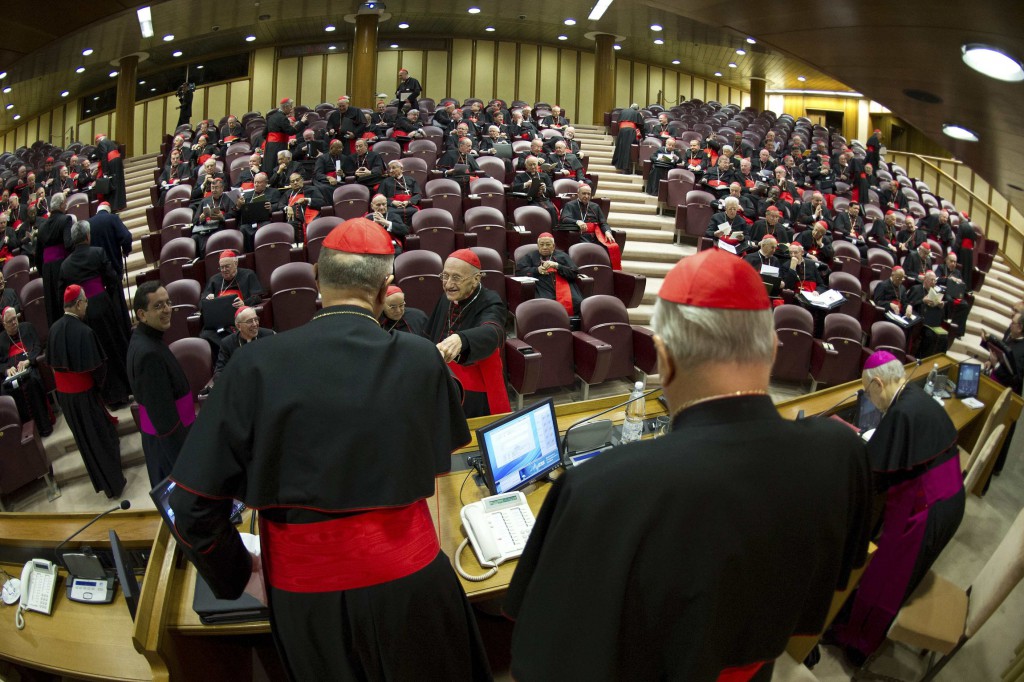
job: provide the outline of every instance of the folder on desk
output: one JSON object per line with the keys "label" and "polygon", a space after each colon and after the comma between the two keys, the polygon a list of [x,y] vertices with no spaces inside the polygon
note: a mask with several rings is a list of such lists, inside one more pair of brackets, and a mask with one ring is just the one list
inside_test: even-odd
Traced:
{"label": "folder on desk", "polygon": [[247,622],[265,620],[269,620],[269,609],[254,597],[244,593],[240,598],[233,600],[225,600],[216,598],[211,589],[202,576],[197,574],[192,607],[204,625]]}

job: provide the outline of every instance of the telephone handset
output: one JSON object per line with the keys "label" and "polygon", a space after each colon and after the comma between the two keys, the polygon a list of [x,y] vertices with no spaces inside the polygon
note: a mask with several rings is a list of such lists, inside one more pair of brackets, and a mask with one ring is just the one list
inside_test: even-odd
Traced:
{"label": "telephone handset", "polygon": [[25,625],[23,612],[29,610],[51,615],[56,584],[58,576],[57,567],[54,563],[44,559],[33,559],[25,564],[21,577],[21,600],[16,615],[16,625],[18,629],[23,629]]}
{"label": "telephone handset", "polygon": [[[523,492],[516,492],[492,496],[464,506],[460,514],[467,537],[460,545],[456,553],[456,569],[462,577],[471,581],[481,581],[491,577],[497,572],[497,567],[506,561],[520,556],[534,524],[534,517]],[[467,544],[471,544],[480,565],[491,570],[481,575],[466,574],[461,565],[461,553]]]}

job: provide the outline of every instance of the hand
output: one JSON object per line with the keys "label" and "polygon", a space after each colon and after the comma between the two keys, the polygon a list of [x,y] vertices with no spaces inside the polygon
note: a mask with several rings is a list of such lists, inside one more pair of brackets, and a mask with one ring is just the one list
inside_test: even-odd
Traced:
{"label": "hand", "polygon": [[9,377],[13,376],[17,371],[15,367],[8,367],[6,371],[6,375]]}
{"label": "hand", "polygon": [[436,345],[443,358],[446,362],[454,361],[461,353],[462,345],[461,337],[457,334],[452,334]]}
{"label": "hand", "polygon": [[337,185],[338,183],[337,178],[328,176],[328,181],[330,185]]}
{"label": "hand", "polygon": [[30,361],[27,359],[18,363],[17,368],[18,373],[19,372],[23,371],[30,366]]}
{"label": "hand", "polygon": [[270,202],[269,201],[265,203],[264,206],[267,211],[271,211],[272,210],[272,206]]}
{"label": "hand", "polygon": [[252,573],[243,592],[252,596],[265,606],[267,605],[267,598],[265,586],[262,574],[262,565],[260,557],[255,555],[250,552],[250,556],[252,561]]}
{"label": "hand", "polygon": [[235,297],[234,301],[232,303],[233,307],[237,308],[242,307],[243,303],[242,299]]}

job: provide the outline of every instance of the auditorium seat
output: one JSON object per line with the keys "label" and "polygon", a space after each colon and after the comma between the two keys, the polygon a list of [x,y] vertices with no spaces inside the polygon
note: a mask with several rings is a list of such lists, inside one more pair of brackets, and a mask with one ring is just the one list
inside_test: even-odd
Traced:
{"label": "auditorium seat", "polygon": [[[637,370],[645,375],[657,374],[657,358],[653,340],[654,332],[644,326],[630,326],[627,310],[620,300],[612,296],[604,295],[594,295],[583,300],[580,307],[581,319],[580,330],[610,345],[612,349],[608,371],[603,380],[620,379],[635,376]],[[588,400],[590,384],[583,381],[582,400]]]}
{"label": "auditorium seat", "polygon": [[843,294],[846,300],[837,310],[856,319],[860,319],[863,300],[861,284],[857,277],[844,271],[833,271],[829,277],[828,287]]}
{"label": "auditorium seat", "polygon": [[21,254],[9,258],[3,265],[2,269],[7,288],[11,288],[23,300],[22,292],[24,288],[30,280],[30,270],[31,264],[28,256]]}
{"label": "auditorium seat", "polygon": [[432,251],[417,250],[415,251],[405,251],[396,257],[394,264],[395,279],[394,284],[402,289],[405,295],[407,305],[421,310],[430,316],[443,292],[440,277],[443,267],[443,262],[440,256]]}
{"label": "auditorium seat", "polygon": [[436,178],[428,181],[423,189],[423,196],[421,204],[423,209],[432,208],[445,210],[452,216],[455,229],[462,231],[463,221],[463,198],[461,186],[454,180],[443,178]]}
{"label": "auditorium seat", "polygon": [[195,337],[178,339],[168,344],[169,349],[181,367],[188,381],[194,404],[198,407],[199,393],[209,382],[212,377],[213,369],[211,362],[210,344],[204,339]]}
{"label": "auditorium seat", "polygon": [[858,319],[840,312],[834,312],[825,317],[821,342],[816,340],[812,346],[811,373],[815,384],[836,385],[858,379],[861,373],[862,357],[862,331]]}
{"label": "auditorium seat", "polygon": [[859,249],[851,242],[837,239],[833,243],[833,263],[838,266],[843,272],[855,277],[859,278],[861,270],[861,259]]}
{"label": "auditorium seat", "polygon": [[525,227],[525,232],[511,232],[507,235],[508,239],[508,251],[512,252],[522,244],[535,244],[540,235],[545,232],[552,233],[554,229],[551,214],[545,209],[539,206],[521,205],[513,211],[513,225]]}
{"label": "auditorium seat", "polygon": [[868,345],[863,352],[865,357],[878,350],[885,350],[893,354],[901,363],[913,362],[917,360],[907,352],[907,338],[905,332],[895,323],[885,320],[880,320],[871,325]]}
{"label": "auditorium seat", "polygon": [[712,194],[701,190],[694,190],[687,193],[685,199],[685,207],[677,207],[675,219],[675,230],[677,235],[682,234],[696,239],[699,243],[705,232],[714,212],[712,204],[715,198]]}
{"label": "auditorium seat", "polygon": [[25,321],[32,323],[39,337],[41,345],[45,346],[48,338],[48,322],[45,308],[43,283],[41,278],[36,278],[28,281],[21,291],[20,298],[22,305],[21,311]]}
{"label": "auditorium seat", "polygon": [[504,261],[508,254],[505,221],[503,213],[497,209],[490,206],[482,205],[469,208],[464,214],[465,226],[465,233],[470,234],[475,234],[478,246],[494,249]]}
{"label": "auditorium seat", "polygon": [[334,190],[332,196],[332,205],[328,210],[321,210],[321,217],[334,217],[344,220],[364,216],[369,211],[370,191],[366,186],[356,183],[338,186]]}
{"label": "auditorium seat", "polygon": [[646,285],[646,277],[642,275],[612,270],[610,259],[604,247],[596,244],[582,242],[571,246],[567,254],[577,267],[579,273],[594,278],[593,294],[615,295],[627,308],[634,308],[640,305]]}
{"label": "auditorium seat", "polygon": [[343,222],[343,219],[335,216],[321,216],[311,221],[307,227],[306,234],[306,261],[312,264],[317,262],[322,242],[326,237],[335,227]]}
{"label": "auditorium seat", "polygon": [[301,326],[310,320],[318,309],[318,291],[313,271],[313,265],[306,263],[287,263],[275,269],[271,275],[271,296],[269,301],[265,304],[261,324],[271,328],[278,332],[282,332]]}
{"label": "auditorium seat", "polygon": [[204,285],[219,269],[219,257],[225,251],[233,251],[239,258],[239,267],[251,267],[250,257],[243,252],[243,236],[240,230],[234,229],[221,229],[210,235],[206,243],[205,256],[202,260],[183,268],[184,275],[189,276]]}
{"label": "auditorium seat", "polygon": [[401,146],[396,142],[392,140],[380,140],[373,145],[373,151],[377,153],[382,157],[385,168],[391,161],[400,159],[402,153]]}
{"label": "auditorium seat", "polygon": [[469,195],[463,200],[464,211],[468,211],[472,208],[481,206],[492,208],[500,212],[504,223],[507,212],[507,201],[505,193],[505,188],[500,181],[489,177],[480,177],[472,186]]}
{"label": "auditorium seat", "polygon": [[426,208],[418,211],[413,215],[409,233],[405,238],[405,250],[409,251],[418,250],[427,250],[436,253],[442,260],[447,258],[449,254],[459,248],[475,245],[476,234],[455,233],[455,219],[448,211],[438,208]]}
{"label": "auditorium seat", "polygon": [[159,268],[147,270],[138,274],[136,278],[138,284],[148,281],[159,281],[165,284],[183,277],[183,267],[196,259],[196,250],[195,243],[191,238],[183,237],[178,237],[163,244],[160,254],[160,261]]}
{"label": "auditorium seat", "polygon": [[[522,408],[523,396],[543,389],[574,385],[577,373],[586,385],[603,382],[610,366],[612,349],[610,345],[583,332],[571,332],[568,314],[560,303],[547,299],[534,299],[520,304],[517,313],[517,338],[506,340],[506,359],[510,383],[516,394],[517,410]],[[527,356],[523,351],[527,351],[531,360],[534,355],[539,355],[540,375],[535,377],[528,371]]]}
{"label": "auditorium seat", "polygon": [[270,223],[259,228],[255,236],[255,246],[253,254],[253,266],[264,292],[270,292],[270,276],[273,270],[286,263],[301,260],[299,255],[304,253],[303,247],[294,247],[292,241],[294,237],[294,228],[289,223]]}
{"label": "auditorium seat", "polygon": [[[503,160],[492,156],[483,156],[476,159],[480,169],[486,177],[493,179],[499,182],[503,185],[508,185],[511,181],[508,175],[507,169]],[[475,192],[477,183],[474,183],[473,190]]]}
{"label": "auditorium seat", "polygon": [[[0,437],[0,448],[0,495],[6,495],[41,477],[45,477],[48,487],[53,491],[56,487],[51,477],[51,468],[34,421],[30,419],[22,425],[14,398],[3,394],[0,398]],[[0,512],[7,511],[0,497]]]}
{"label": "auditorium seat", "polygon": [[437,146],[434,141],[426,139],[415,139],[410,141],[407,148],[402,155],[403,158],[410,158],[414,157],[423,159],[429,167],[433,167],[436,162],[439,155]]}
{"label": "auditorium seat", "polygon": [[403,165],[404,172],[412,176],[420,187],[425,188],[427,182],[430,178],[429,171],[433,164],[428,165],[422,158],[413,157],[397,159]]}
{"label": "auditorium seat", "polygon": [[802,383],[809,379],[812,348],[814,344],[813,331],[813,317],[809,311],[797,305],[784,304],[774,309],[774,319],[778,345],[776,356],[771,372],[771,377],[777,380]]}
{"label": "auditorium seat", "polygon": [[[163,342],[168,344],[179,339],[197,336],[201,330],[201,325],[199,305],[201,293],[201,286],[193,279],[184,278],[164,284],[172,304],[171,328],[164,334]],[[207,354],[209,357],[209,344],[207,344]]]}
{"label": "auditorium seat", "polygon": [[679,168],[673,168],[668,171],[667,178],[661,181],[659,187],[659,212],[663,213],[667,207],[674,211],[680,206],[684,206],[687,202],[687,195],[695,188],[695,174],[687,169]]}
{"label": "auditorium seat", "polygon": [[88,220],[90,216],[89,213],[89,199],[87,194],[82,192],[76,192],[67,196],[67,207],[66,214],[74,217],[76,221]]}
{"label": "auditorium seat", "polygon": [[862,289],[867,287],[871,281],[880,280],[886,280],[890,278],[895,262],[892,253],[887,249],[873,247],[868,249],[867,256],[867,267],[862,267],[861,274]]}
{"label": "auditorium seat", "polygon": [[487,247],[475,246],[470,249],[480,258],[483,277],[481,281],[483,286],[497,293],[510,312],[514,313],[519,304],[526,300],[535,298],[536,283],[532,281],[523,282],[514,277],[504,275],[504,258],[495,250]]}

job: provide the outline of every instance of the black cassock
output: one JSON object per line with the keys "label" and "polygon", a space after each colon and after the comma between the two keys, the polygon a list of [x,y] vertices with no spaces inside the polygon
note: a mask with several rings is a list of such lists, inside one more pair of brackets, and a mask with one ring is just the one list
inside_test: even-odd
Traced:
{"label": "black cassock", "polygon": [[118,143],[109,138],[105,137],[96,144],[95,157],[99,160],[102,177],[110,179],[111,189],[108,195],[103,196],[104,200],[108,201],[115,212],[122,210],[126,207],[126,191],[124,167],[120,152]]}
{"label": "black cassock", "polygon": [[[533,251],[526,254],[515,263],[515,272],[517,276],[533,277],[537,280],[536,289],[536,297],[549,299],[558,301],[556,276],[562,278],[568,287],[573,310],[566,313],[570,315],[578,315],[582,296],[577,285],[578,273],[575,265],[565,252],[557,250],[549,257],[541,257],[539,251]],[[541,274],[538,269],[541,261],[550,260],[558,263],[557,274],[549,273]]]}
{"label": "black cassock", "polygon": [[625,108],[620,112],[619,126],[613,152],[612,162],[616,169],[623,172],[628,172],[632,169],[631,153],[632,145],[637,143],[637,131],[643,126],[643,118],[637,109]]}
{"label": "black cassock", "polygon": [[[505,323],[507,310],[497,293],[478,284],[477,292],[461,303],[452,303],[442,294],[431,315],[427,327],[427,338],[438,344],[453,333],[458,333],[462,342],[462,351],[457,360],[448,364],[454,372],[471,371],[463,368],[485,362],[490,363],[487,369],[492,371],[495,360],[491,358],[499,351],[505,339]],[[472,390],[464,382],[465,394],[463,405],[467,418],[500,413],[492,410],[487,391]],[[508,401],[503,374],[500,374],[500,355],[496,358],[499,372],[489,371],[488,376],[483,379],[494,396],[505,393],[505,411],[508,411]],[[476,368],[483,372],[485,365]]]}
{"label": "black cassock", "polygon": [[129,339],[129,330],[125,323],[128,318],[121,282],[102,248],[79,244],[64,261],[61,267],[59,288],[61,292],[71,284],[79,284],[83,289],[89,301],[84,321],[94,332],[107,360],[107,371],[102,393],[106,403],[112,405],[127,403],[130,392],[126,363]]}
{"label": "black cassock", "polygon": [[70,249],[70,230],[75,220],[70,216],[55,209],[38,230],[37,243],[35,254],[35,265],[43,281],[44,295],[44,302],[48,324],[52,325],[63,313],[63,293],[59,288],[61,266]]}
{"label": "black cassock", "polygon": [[236,352],[246,345],[255,341],[276,334],[273,330],[263,328],[259,328],[256,337],[248,342],[243,341],[237,331],[232,333],[220,340],[219,352],[214,369],[214,375],[215,377],[221,373]]}
{"label": "black cassock", "polygon": [[220,377],[190,435],[171,477],[180,484],[170,498],[185,553],[220,598],[238,598],[250,577],[251,560],[229,518],[232,497],[260,511],[261,556],[275,642],[292,680],[413,679],[448,680],[490,679],[472,611],[447,558],[440,549],[425,500],[435,493],[435,476],[451,469],[451,452],[470,439],[454,385],[433,343],[410,334],[386,334],[367,310],[350,305],[325,308],[305,326],[265,339],[236,355]]}
{"label": "black cassock", "polygon": [[300,121],[293,123],[280,109],[276,109],[267,116],[267,133],[262,166],[262,170],[270,176],[278,166],[277,153],[288,149],[288,137],[300,135],[308,125]]}
{"label": "black cassock", "polygon": [[195,417],[193,397],[185,374],[174,356],[163,342],[163,333],[141,322],[132,334],[129,345],[127,363],[129,380],[135,400],[139,404],[141,438],[151,485],[154,487],[169,475]]}
{"label": "black cassock", "polygon": [[121,464],[119,442],[114,422],[106,410],[97,383],[101,383],[105,372],[105,356],[91,328],[76,316],[68,314],[61,317],[50,329],[47,354],[57,382],[57,398],[96,491],[102,491],[110,498],[119,497],[126,483]]}
{"label": "black cassock", "polygon": [[382,315],[379,321],[382,327],[386,331],[402,331],[427,338],[427,331],[428,319],[425,313],[417,308],[407,307],[401,319],[396,322]]}
{"label": "black cassock", "polygon": [[[791,634],[821,632],[835,590],[846,587],[851,571],[864,563],[869,536],[870,478],[863,445],[849,428],[820,419],[783,420],[767,396],[747,396],[710,401],[684,410],[674,418],[672,432],[660,439],[624,446],[560,477],[550,489],[511,582],[503,609],[517,621],[513,632],[511,675],[518,680],[644,680],[667,679],[714,682],[724,670],[764,663],[739,679],[768,680]],[[822,448],[794,447],[794,443],[817,443]]]}
{"label": "black cassock", "polygon": [[30,372],[20,381],[16,389],[11,382],[3,384],[3,394],[13,396],[22,422],[34,420],[40,435],[47,436],[51,434],[53,429],[48,406],[46,400],[46,391],[35,362],[42,351],[42,345],[34,326],[29,322],[19,324],[17,336],[12,337],[4,331],[0,335],[0,355],[2,375],[6,377],[6,370],[27,359],[30,363]]}
{"label": "black cassock", "polygon": [[645,188],[645,192],[652,196],[658,196],[660,187],[660,181],[667,178],[669,170],[679,167],[683,160],[680,150],[676,149],[670,150],[666,147],[662,147],[654,152],[651,157],[651,165]]}

